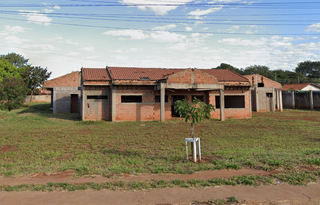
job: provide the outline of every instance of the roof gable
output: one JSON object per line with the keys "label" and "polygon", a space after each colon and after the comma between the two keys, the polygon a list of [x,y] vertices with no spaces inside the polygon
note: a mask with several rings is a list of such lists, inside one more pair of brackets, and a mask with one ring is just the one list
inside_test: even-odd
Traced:
{"label": "roof gable", "polygon": [[311,86],[315,87],[315,88],[320,90],[320,87],[315,84],[311,83],[300,83],[298,84],[287,84],[283,85],[282,91],[283,90],[302,90],[308,86],[310,85]]}
{"label": "roof gable", "polygon": [[58,87],[78,87],[80,83],[79,80],[79,71],[75,71],[71,73],[49,80],[45,81],[43,85],[43,87],[49,88]]}
{"label": "roof gable", "polygon": [[213,76],[209,74],[198,69],[189,69],[191,68],[184,70],[176,73],[169,76],[167,80],[168,83],[183,83],[194,84],[192,83],[199,84],[217,84],[218,82],[218,80]]}

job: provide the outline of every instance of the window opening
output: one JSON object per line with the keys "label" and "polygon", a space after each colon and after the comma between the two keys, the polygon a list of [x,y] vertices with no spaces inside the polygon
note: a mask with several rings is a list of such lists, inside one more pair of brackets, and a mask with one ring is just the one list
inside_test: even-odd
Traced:
{"label": "window opening", "polygon": [[125,95],[121,96],[121,103],[142,103],[142,96],[128,96]]}

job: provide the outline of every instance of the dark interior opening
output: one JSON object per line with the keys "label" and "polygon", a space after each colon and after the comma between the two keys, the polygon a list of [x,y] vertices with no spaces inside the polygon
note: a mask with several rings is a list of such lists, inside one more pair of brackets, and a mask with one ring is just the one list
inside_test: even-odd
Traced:
{"label": "dark interior opening", "polygon": [[264,83],[258,83],[258,87],[264,87]]}
{"label": "dark interior opening", "polygon": [[121,103],[142,103],[142,96],[127,96],[123,95],[125,96],[121,96]]}
{"label": "dark interior opening", "polygon": [[[225,96],[225,108],[245,108],[245,96]],[[220,96],[217,96],[215,97],[216,101],[216,108],[220,108]]]}

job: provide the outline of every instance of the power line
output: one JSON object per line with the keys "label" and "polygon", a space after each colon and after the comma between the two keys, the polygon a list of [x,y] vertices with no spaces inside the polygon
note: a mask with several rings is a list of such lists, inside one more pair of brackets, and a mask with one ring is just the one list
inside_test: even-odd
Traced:
{"label": "power line", "polygon": [[0,4],[0,7],[19,7],[23,8],[28,7],[52,7],[56,6],[63,7],[113,7],[134,6],[138,6],[155,7],[159,6],[164,7],[168,6],[170,7],[174,6],[197,7],[221,7],[221,6],[229,8],[242,7],[240,8],[269,9],[303,9],[301,8],[308,9],[319,9],[320,2],[283,2],[261,3],[250,3],[245,2],[241,3],[180,3],[182,2],[176,3],[157,3],[153,4],[147,3],[144,4],[140,3],[139,4],[135,3],[124,3],[122,4],[118,2],[106,2],[102,4],[44,4]]}
{"label": "power line", "polygon": [[[199,21],[198,19],[182,18],[172,18],[154,17],[146,16],[147,18],[139,16],[134,15],[124,16],[120,14],[113,15],[107,14],[86,14],[80,13],[82,14],[73,13],[75,14],[67,13],[49,13],[43,12],[21,11],[16,11],[0,10],[0,13],[7,14],[21,15],[22,14],[43,14],[51,17],[68,18],[79,19],[102,20],[110,20],[129,19],[130,21],[134,21],[131,19],[138,19],[140,23],[141,22],[162,22],[160,21],[150,21],[150,19],[160,20],[175,21],[179,21],[181,20],[186,21],[190,21],[195,22]],[[318,22],[318,20],[304,20],[298,19],[282,20],[276,19],[278,20],[255,20],[257,19],[252,20],[252,19],[248,20],[230,19],[214,19],[208,18],[206,19],[201,19],[202,22],[217,21],[222,22],[220,21],[231,22]],[[189,22],[172,22],[175,23],[191,23]],[[302,25],[300,24],[287,24],[290,25]],[[276,24],[267,24],[270,25],[278,25]],[[304,25],[310,25],[308,24],[301,24]],[[169,22],[165,22],[163,23],[167,23]],[[286,24],[282,24],[280,25],[284,25]],[[139,20],[142,19],[143,21]]]}
{"label": "power line", "polygon": [[[262,36],[270,36],[274,35],[285,36],[319,36],[319,34],[310,34],[302,33],[304,34],[294,33],[251,33],[231,32],[220,32],[192,31],[171,30],[170,30],[170,32],[183,33],[194,33],[209,34],[228,35],[235,35]],[[119,27],[102,26],[94,25],[81,24],[69,23],[64,23],[52,22],[53,21],[47,23],[58,25],[74,26],[81,27],[100,28],[110,29],[123,30],[132,30],[149,31],[153,32],[158,31],[164,31],[162,30],[151,29],[141,28]],[[10,18],[0,17],[0,19],[14,20],[19,21],[27,21],[29,20]],[[33,20],[32,22],[44,23],[41,21],[37,21]]]}

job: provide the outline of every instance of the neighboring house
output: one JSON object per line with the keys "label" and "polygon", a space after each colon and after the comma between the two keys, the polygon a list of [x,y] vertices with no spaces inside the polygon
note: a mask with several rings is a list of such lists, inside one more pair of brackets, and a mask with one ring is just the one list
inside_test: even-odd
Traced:
{"label": "neighboring house", "polygon": [[50,91],[51,91],[51,108],[53,109],[53,113],[79,113],[80,109],[79,104],[80,106],[81,88],[80,74],[79,70],[74,72],[70,73],[60,77],[44,82],[44,83],[43,87]]}
{"label": "neighboring house", "polygon": [[316,85],[318,84],[308,83],[301,83],[299,84],[287,84],[283,85],[282,90],[285,91],[299,91],[297,90],[302,91],[320,91],[320,86]]}
{"label": "neighboring house", "polygon": [[210,115],[214,118],[219,118],[223,120],[226,118],[252,118],[250,98],[251,100],[250,81],[238,74],[230,70],[210,69],[173,69],[151,68],[115,67],[108,67],[106,68],[81,68],[81,86],[82,104],[80,113],[83,120],[100,120],[123,121],[142,121],[171,119],[179,116],[174,109],[174,103],[178,100],[186,99],[190,102],[195,97],[207,103],[214,104],[217,110]]}
{"label": "neighboring house", "polygon": [[52,92],[44,89],[37,89],[33,95],[32,96],[32,100],[30,101],[31,95],[27,95],[25,99],[25,102],[47,102],[51,102],[51,96],[50,98],[51,93]]}
{"label": "neighboring house", "polygon": [[267,111],[275,111],[277,107],[277,108],[282,110],[282,107],[277,105],[279,105],[283,104],[279,101],[282,99],[280,89],[282,88],[281,84],[266,77],[259,74],[254,74],[250,75],[244,75],[244,77],[251,81],[252,85],[252,102],[251,100],[252,106],[252,111],[258,111],[256,112]]}
{"label": "neighboring house", "polygon": [[[283,86],[282,90],[283,90],[282,94],[284,99],[283,100],[283,106],[287,108],[306,108],[315,109],[313,108],[319,109],[320,107],[320,88],[317,84],[311,83],[302,83],[298,84],[287,84]],[[305,92],[291,92],[293,91],[307,91]]]}

